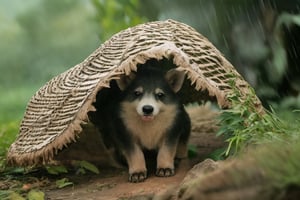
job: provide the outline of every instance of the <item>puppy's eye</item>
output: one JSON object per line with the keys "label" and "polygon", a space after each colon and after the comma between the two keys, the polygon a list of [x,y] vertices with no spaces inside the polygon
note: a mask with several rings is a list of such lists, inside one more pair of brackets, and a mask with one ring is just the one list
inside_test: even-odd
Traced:
{"label": "puppy's eye", "polygon": [[166,95],[165,94],[161,92],[160,92],[156,94],[157,98],[161,99],[162,98]]}
{"label": "puppy's eye", "polygon": [[142,92],[138,91],[134,91],[134,96],[138,97],[142,95]]}

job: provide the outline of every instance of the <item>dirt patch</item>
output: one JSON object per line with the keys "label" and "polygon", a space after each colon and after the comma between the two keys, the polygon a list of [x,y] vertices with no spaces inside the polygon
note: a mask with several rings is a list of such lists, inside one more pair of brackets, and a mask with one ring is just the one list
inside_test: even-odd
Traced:
{"label": "dirt patch", "polygon": [[176,170],[176,175],[168,178],[156,177],[153,172],[150,172],[147,179],[141,183],[132,183],[128,182],[128,175],[126,169],[102,169],[99,175],[72,176],[68,177],[70,181],[74,182],[74,186],[67,187],[62,189],[56,189],[49,187],[43,188],[46,195],[46,199],[51,200],[66,200],[70,199],[74,200],[85,199],[109,199],[113,200],[130,199],[150,199],[154,194],[163,193],[169,189],[178,185],[182,181],[185,176],[187,172],[192,166],[192,162],[189,160],[184,160],[186,161],[181,161]]}

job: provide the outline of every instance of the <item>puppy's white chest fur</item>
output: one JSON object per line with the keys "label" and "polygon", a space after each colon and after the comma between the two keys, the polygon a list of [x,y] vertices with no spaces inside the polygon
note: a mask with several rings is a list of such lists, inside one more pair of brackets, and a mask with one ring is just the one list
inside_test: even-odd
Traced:
{"label": "puppy's white chest fur", "polygon": [[155,116],[154,120],[150,121],[143,121],[140,115],[135,111],[135,107],[132,103],[128,102],[123,102],[121,105],[122,112],[121,113],[121,117],[126,127],[138,144],[147,149],[155,149],[159,147],[163,141],[164,137],[167,132],[171,127],[173,125],[176,114],[176,105],[165,105],[158,115]]}

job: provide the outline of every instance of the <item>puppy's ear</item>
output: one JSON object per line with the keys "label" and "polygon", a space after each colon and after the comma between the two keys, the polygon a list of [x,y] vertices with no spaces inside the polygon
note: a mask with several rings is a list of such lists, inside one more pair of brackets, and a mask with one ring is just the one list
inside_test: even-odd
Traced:
{"label": "puppy's ear", "polygon": [[119,77],[121,78],[116,80],[117,84],[121,91],[124,91],[128,86],[134,79],[136,75],[136,74],[132,72],[128,75],[123,74]]}
{"label": "puppy's ear", "polygon": [[168,83],[174,92],[177,93],[181,88],[183,84],[185,77],[185,73],[183,71],[175,70],[177,69],[172,69],[170,70],[166,73],[165,78]]}

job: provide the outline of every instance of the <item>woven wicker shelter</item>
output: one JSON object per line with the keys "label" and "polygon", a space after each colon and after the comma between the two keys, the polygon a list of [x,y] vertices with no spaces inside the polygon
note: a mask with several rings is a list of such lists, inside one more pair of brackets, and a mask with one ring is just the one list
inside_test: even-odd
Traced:
{"label": "woven wicker shelter", "polygon": [[[52,160],[55,155],[59,153],[61,149],[70,145],[80,138],[85,126],[89,121],[88,112],[95,110],[93,104],[99,91],[108,87],[111,80],[118,79],[121,74],[128,74],[133,70],[137,70],[138,64],[142,64],[151,59],[159,60],[163,58],[171,60],[175,67],[186,72],[188,85],[183,88],[185,102],[199,101],[201,91],[207,91],[206,95],[214,96],[220,108],[231,107],[227,97],[233,90],[231,84],[233,80],[242,95],[241,100],[248,95],[250,86],[238,73],[234,68],[208,40],[194,29],[187,25],[173,20],[166,20],[146,23],[127,29],[116,34],[104,43],[81,63],[52,79],[36,92],[29,102],[23,119],[20,126],[19,134],[15,142],[11,145],[7,156],[8,162],[18,165],[42,164]],[[253,100],[258,110],[262,108],[259,100],[255,96]]]}

